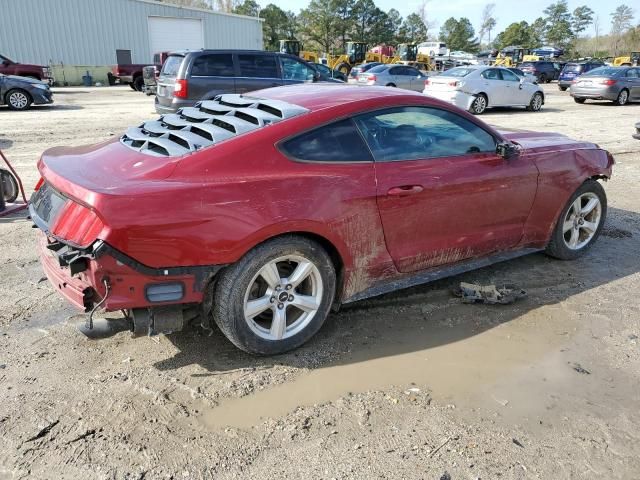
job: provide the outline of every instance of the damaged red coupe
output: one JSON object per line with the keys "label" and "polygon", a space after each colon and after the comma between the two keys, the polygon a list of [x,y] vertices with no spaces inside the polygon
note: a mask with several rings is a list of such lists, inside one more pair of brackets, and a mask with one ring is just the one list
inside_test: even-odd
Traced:
{"label": "damaged red coupe", "polygon": [[498,131],[465,112],[427,96],[398,89],[321,85],[302,85],[264,90],[242,95],[223,95],[127,130],[123,137],[89,147],[49,149],[38,164],[42,179],[30,205],[31,217],[40,230],[41,260],[50,282],[69,301],[87,311],[100,307],[128,312],[134,332],[160,333],[180,330],[197,309],[204,325],[216,324],[237,347],[255,354],[276,354],[300,346],[319,330],[332,307],[542,250],[559,259],[575,259],[591,247],[603,227],[608,202],[599,181],[610,177],[614,158],[596,145],[551,133]]}

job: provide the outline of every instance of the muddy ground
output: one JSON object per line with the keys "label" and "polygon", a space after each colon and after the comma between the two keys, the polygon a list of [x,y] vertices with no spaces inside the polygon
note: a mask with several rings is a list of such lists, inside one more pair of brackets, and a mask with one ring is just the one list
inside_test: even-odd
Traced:
{"label": "muddy ground", "polygon": [[[22,214],[0,220],[0,478],[101,479],[211,478],[382,479],[637,479],[640,468],[640,144],[631,138],[634,122],[640,120],[640,105],[620,107],[591,103],[577,105],[554,85],[546,85],[547,103],[542,112],[499,111],[487,113],[483,118],[494,125],[560,132],[597,143],[613,152],[618,162],[613,179],[605,185],[611,203],[605,233],[587,256],[575,262],[561,262],[536,254],[443,281],[360,302],[332,315],[318,336],[296,352],[272,358],[255,358],[238,351],[218,332],[194,328],[168,337],[131,339],[126,332],[101,341],[88,340],[75,329],[84,317],[68,307],[43,277],[36,256],[32,226]],[[122,87],[56,90],[55,105],[17,114],[0,108],[0,147],[11,158],[29,189],[37,182],[36,161],[42,150],[55,145],[76,145],[104,140],[154,115],[151,98]],[[528,297],[510,306],[465,305],[451,295],[449,289],[460,281],[516,283],[528,291]]]}

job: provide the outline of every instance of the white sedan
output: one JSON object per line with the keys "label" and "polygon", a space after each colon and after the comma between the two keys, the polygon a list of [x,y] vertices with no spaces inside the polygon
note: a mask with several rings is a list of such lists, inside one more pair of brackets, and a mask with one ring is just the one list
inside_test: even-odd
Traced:
{"label": "white sedan", "polygon": [[489,66],[465,66],[450,69],[436,76],[429,77],[425,82],[423,93],[455,105],[474,114],[482,114],[487,108],[496,107],[524,107],[532,111],[539,111],[544,103],[544,93],[540,86],[526,81],[506,68]]}

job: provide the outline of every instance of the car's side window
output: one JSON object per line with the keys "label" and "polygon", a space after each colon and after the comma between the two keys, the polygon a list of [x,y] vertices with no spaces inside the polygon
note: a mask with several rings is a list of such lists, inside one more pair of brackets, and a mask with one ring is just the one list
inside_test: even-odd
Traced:
{"label": "car's side window", "polygon": [[496,142],[493,136],[472,122],[454,113],[444,110],[426,107],[399,107],[362,115],[354,118],[368,144],[376,161],[393,161],[440,158],[480,153],[495,152]]}
{"label": "car's side window", "polygon": [[512,72],[508,70],[501,70],[502,78],[502,79],[506,81],[519,82],[519,78]]}
{"label": "car's side window", "polygon": [[315,129],[304,133],[284,142],[281,146],[282,151],[291,158],[306,161],[329,162],[372,162],[373,158],[352,119],[345,119]]}
{"label": "car's side window", "polygon": [[501,80],[500,73],[498,69],[488,69],[481,73],[482,77],[489,80]]}
{"label": "car's side window", "polygon": [[626,72],[626,77],[634,78],[638,78],[639,74],[639,71],[636,69],[631,69]]}
{"label": "car's side window", "polygon": [[191,76],[218,76],[229,77],[234,76],[234,70],[232,54],[205,54],[197,57],[194,61],[191,71]]}
{"label": "car's side window", "polygon": [[389,74],[392,75],[402,75],[402,67],[394,67],[390,69],[389,70]]}
{"label": "car's side window", "polygon": [[309,81],[313,80],[315,72],[311,68],[300,61],[293,58],[283,56],[280,57],[283,75],[284,80],[292,80]]}
{"label": "car's side window", "polygon": [[275,55],[270,54],[239,54],[238,57],[241,77],[268,78],[278,78],[278,74]]}

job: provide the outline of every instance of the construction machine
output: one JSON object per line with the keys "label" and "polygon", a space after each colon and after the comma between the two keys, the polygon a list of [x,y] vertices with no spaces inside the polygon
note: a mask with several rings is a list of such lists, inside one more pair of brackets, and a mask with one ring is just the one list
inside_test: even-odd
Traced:
{"label": "construction machine", "polygon": [[379,61],[375,59],[382,55],[367,52],[369,46],[364,42],[359,42],[351,41],[346,44],[345,52],[347,53],[340,55],[327,55],[327,65],[333,69],[348,75],[353,66],[369,61]]}
{"label": "construction machine", "polygon": [[402,63],[408,65],[410,65],[422,70],[430,71],[435,69],[434,65],[431,63],[431,59],[429,55],[424,53],[419,53],[417,44],[413,43],[403,43],[398,45],[396,53],[396,57],[392,58],[388,63]]}
{"label": "construction machine", "polygon": [[506,47],[500,51],[493,64],[497,66],[503,66],[508,68],[516,66],[524,61],[535,61],[539,60],[539,57],[531,54],[531,50],[520,47]]}
{"label": "construction machine", "polygon": [[617,57],[614,58],[612,64],[615,66],[640,66],[640,52],[631,52],[629,55]]}
{"label": "construction machine", "polygon": [[318,53],[310,51],[303,50],[301,42],[294,40],[288,39],[290,40],[280,40],[280,47],[279,52],[289,54],[300,57],[306,61],[313,63],[319,63],[319,57]]}

